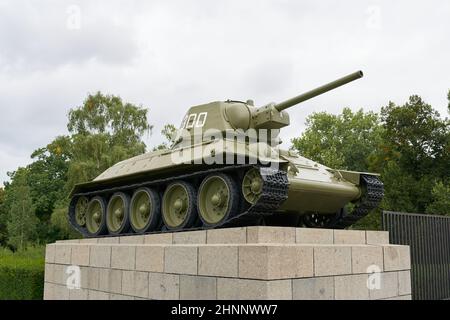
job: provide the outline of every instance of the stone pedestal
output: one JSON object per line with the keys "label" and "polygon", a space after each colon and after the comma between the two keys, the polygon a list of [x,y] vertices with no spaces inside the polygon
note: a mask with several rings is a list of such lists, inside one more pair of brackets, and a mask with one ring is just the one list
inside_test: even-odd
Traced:
{"label": "stone pedestal", "polygon": [[61,241],[47,246],[46,253],[45,286],[44,299],[68,299],[72,300],[89,299],[200,299],[204,300],[227,299],[295,299],[411,299],[409,246],[390,245],[387,231],[356,231],[279,227],[244,227],[230,229],[169,233],[153,235]]}

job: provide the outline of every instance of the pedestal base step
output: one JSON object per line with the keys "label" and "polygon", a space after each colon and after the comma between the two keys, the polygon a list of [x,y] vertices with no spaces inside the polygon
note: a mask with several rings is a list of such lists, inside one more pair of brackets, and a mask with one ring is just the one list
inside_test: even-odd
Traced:
{"label": "pedestal base step", "polygon": [[389,234],[383,231],[358,231],[273,227],[246,227],[226,229],[158,234],[153,235],[59,241],[46,247],[46,259],[44,299],[69,299],[73,300],[88,299],[200,299],[204,300],[229,299],[411,299],[409,246],[389,245]]}

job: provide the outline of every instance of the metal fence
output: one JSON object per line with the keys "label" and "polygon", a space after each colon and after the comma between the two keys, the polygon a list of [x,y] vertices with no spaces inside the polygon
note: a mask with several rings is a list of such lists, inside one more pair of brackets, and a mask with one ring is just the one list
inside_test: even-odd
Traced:
{"label": "metal fence", "polygon": [[450,217],[430,215],[390,212],[383,212],[382,221],[384,230],[390,231],[390,243],[394,244],[409,245],[411,249],[411,274],[412,296],[413,300],[427,300],[450,299]]}

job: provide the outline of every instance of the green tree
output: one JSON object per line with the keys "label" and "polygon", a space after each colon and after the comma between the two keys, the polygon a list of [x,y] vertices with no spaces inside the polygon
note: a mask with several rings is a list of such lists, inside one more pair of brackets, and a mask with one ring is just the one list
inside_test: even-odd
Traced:
{"label": "green tree", "polygon": [[144,133],[152,129],[147,120],[147,111],[145,108],[128,103],[124,103],[120,97],[112,95],[107,95],[97,92],[95,95],[89,94],[82,106],[69,110],[69,121],[67,126],[70,133],[75,134],[89,135],[98,134],[108,134],[114,144],[123,145],[131,145],[137,143],[142,143],[141,138]]}
{"label": "green tree", "polygon": [[[37,241],[43,243],[55,240],[59,238],[59,232],[50,222],[50,218],[56,203],[67,196],[64,190],[68,165],[68,157],[61,152],[61,148],[49,143],[46,147],[35,150],[31,156],[33,162],[24,168],[20,168],[15,172],[9,173],[11,182],[6,184],[5,194],[5,198],[10,199],[14,199],[20,190],[14,187],[18,182],[23,180],[29,188],[31,198],[35,211],[35,215],[39,220],[36,229],[35,237]],[[0,204],[0,242],[5,245],[7,242],[7,230],[6,226],[10,211],[12,206],[11,201],[6,201],[2,207]]]}
{"label": "green tree", "polygon": [[10,187],[14,189],[14,192],[10,193],[11,198],[9,199],[10,203],[9,214],[7,223],[8,239],[8,243],[16,249],[21,250],[27,247],[35,239],[38,220],[35,215],[35,208],[32,201],[31,190],[26,181],[26,169],[21,169],[15,173],[15,177],[14,184]]}
{"label": "green tree", "polygon": [[450,90],[449,90],[447,95],[448,103],[448,112],[450,115]]}
{"label": "green tree", "polygon": [[176,127],[172,124],[166,124],[161,131],[161,135],[164,137],[165,141],[159,145],[153,148],[153,151],[168,149],[176,139],[177,131]]}
{"label": "green tree", "polygon": [[67,158],[58,153],[58,150],[52,150],[50,145],[45,148],[41,148],[33,152],[31,156],[34,162],[28,166],[27,184],[30,186],[32,199],[36,209],[36,215],[40,218],[48,219],[52,211],[55,202],[64,197],[63,189],[66,179],[68,165]]}
{"label": "green tree", "polygon": [[146,108],[123,102],[120,97],[102,94],[99,92],[94,95],[88,95],[82,106],[69,110],[68,129],[71,135],[64,138],[70,140],[67,151],[70,155],[70,161],[67,174],[66,192],[69,192],[76,183],[88,181],[94,178],[99,174],[119,161],[144,153],[146,147],[142,140],[144,134],[151,131],[152,126],[148,124]]}
{"label": "green tree", "polygon": [[434,184],[433,177],[426,175],[418,177],[405,170],[396,161],[389,161],[386,165],[382,172],[381,178],[385,187],[385,193],[381,207],[386,210],[403,212],[418,213],[424,213],[427,206],[431,200],[431,190]]}
{"label": "green tree", "polygon": [[433,201],[426,207],[426,212],[432,214],[446,215],[450,216],[450,184],[445,184],[441,181],[437,181],[432,189],[432,193]]}
{"label": "green tree", "polygon": [[4,189],[5,188],[0,188],[0,245],[5,245],[7,240],[7,230],[6,226],[7,216],[7,212],[5,208],[5,199],[6,193]]}
{"label": "green tree", "polygon": [[400,167],[418,178],[429,173],[435,176],[449,176],[448,163],[450,163],[450,122],[446,119],[442,119],[439,113],[426,103],[418,95],[412,95],[404,105],[398,106],[391,102],[387,106],[382,108],[381,117],[385,130],[384,139],[386,146],[384,155],[382,157],[383,161],[390,160],[398,161]]}
{"label": "green tree", "polygon": [[54,208],[51,220],[53,225],[57,226],[67,238],[71,234],[66,217],[68,202],[67,197],[75,184],[92,180],[101,173],[118,162],[145,152],[146,147],[142,139],[145,133],[150,133],[152,128],[147,119],[147,109],[128,103],[124,103],[120,97],[109,95],[104,95],[99,92],[94,95],[88,95],[82,106],[69,110],[68,121],[68,128],[70,135],[57,137],[46,150],[57,150],[61,158],[67,160],[66,179],[63,190],[66,197],[60,198]]}
{"label": "green tree", "polygon": [[344,108],[342,113],[338,115],[334,115],[323,112],[313,114],[307,118],[306,123],[307,128],[300,137],[292,139],[293,148],[298,150],[302,155],[313,160],[333,168],[361,171],[367,171],[369,166],[369,157],[378,147],[381,143],[381,135],[382,129],[377,114],[370,112],[365,113],[362,109],[354,113],[348,108]]}
{"label": "green tree", "polygon": [[386,190],[382,208],[389,210],[422,213],[426,212],[429,205],[434,201],[432,191],[436,180],[448,180],[450,176],[448,165],[450,161],[450,122],[446,119],[441,118],[440,114],[418,96],[412,95],[404,105],[397,105],[391,102],[387,106],[382,108],[381,117],[384,129],[383,136],[383,146],[379,148],[376,155],[371,160],[373,169],[382,173],[382,177]]}
{"label": "green tree", "polygon": [[79,238],[80,234],[72,228],[69,224],[67,220],[67,211],[68,211],[66,203],[60,203],[55,205],[55,208],[51,217],[51,224],[57,228],[59,232],[58,235],[59,239]]}

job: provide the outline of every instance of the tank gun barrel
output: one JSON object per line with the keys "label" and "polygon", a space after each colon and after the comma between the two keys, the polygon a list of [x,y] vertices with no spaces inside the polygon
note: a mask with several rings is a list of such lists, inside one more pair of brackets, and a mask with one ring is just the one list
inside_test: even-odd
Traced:
{"label": "tank gun barrel", "polygon": [[341,78],[319,87],[297,96],[277,104],[274,107],[280,112],[288,108],[310,99],[324,93],[363,77],[363,71],[358,71]]}

